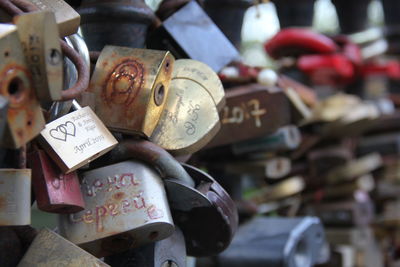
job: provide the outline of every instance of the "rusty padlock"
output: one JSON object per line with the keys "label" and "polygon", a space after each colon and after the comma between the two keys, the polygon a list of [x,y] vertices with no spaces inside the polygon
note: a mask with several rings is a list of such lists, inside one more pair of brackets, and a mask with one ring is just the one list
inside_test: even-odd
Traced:
{"label": "rusty padlock", "polygon": [[79,178],[76,172],[71,172],[67,174],[63,174],[59,168],[43,150],[37,149],[28,155],[28,165],[32,170],[32,182],[38,208],[43,211],[55,213],[74,213],[84,209],[84,203],[82,194],[80,188]]}
{"label": "rusty padlock", "polygon": [[76,110],[51,122],[46,125],[45,129],[41,131],[39,140],[45,149],[64,173],[69,173],[79,168],[109,151],[115,146],[118,142],[92,110],[88,107],[81,108],[77,102],[73,99],[72,104]]}
{"label": "rusty padlock", "polygon": [[7,128],[4,137],[0,140],[2,147],[15,148],[19,148],[23,145],[31,140],[38,135],[43,128],[45,121],[39,103],[36,98],[35,91],[31,80],[31,76],[23,54],[23,50],[19,39],[16,26],[12,25],[0,24],[0,94],[9,101],[9,107],[7,117]]}
{"label": "rusty padlock", "polygon": [[0,215],[0,226],[19,225],[28,225],[31,221],[31,169],[0,169],[0,200],[1,204]]}
{"label": "rusty padlock", "polygon": [[238,215],[234,204],[232,200],[226,192],[212,177],[198,169],[188,165],[183,164],[184,168],[167,152],[153,143],[143,140],[132,140],[120,143],[118,147],[112,151],[115,159],[135,158],[156,167],[160,171],[160,175],[164,178],[164,183],[167,191],[169,204],[173,214],[174,220],[184,233],[188,255],[197,256],[205,256],[214,255],[225,249],[229,244],[235,232],[238,222]]}
{"label": "rusty padlock", "polygon": [[[268,87],[256,84],[249,85],[233,88],[226,92],[226,105],[220,113],[221,123],[221,129],[212,141],[205,148],[209,148],[233,143],[245,140],[263,136],[274,133],[280,127],[290,124],[291,120],[291,111],[288,99],[280,89]],[[274,114],[279,114],[279,116],[274,116]]]}
{"label": "rusty padlock", "polygon": [[63,64],[58,29],[53,12],[47,11],[29,13],[14,17],[13,20],[17,27],[20,40],[24,49],[25,58],[32,75],[33,85],[36,91],[36,95],[41,103],[46,104],[55,100],[61,100],[61,94],[63,82]]}
{"label": "rusty padlock", "polygon": [[121,252],[148,243],[163,239],[169,236],[173,233],[174,226],[168,204],[164,187],[158,174],[145,164],[133,161],[126,161],[82,173],[81,188],[85,202],[85,210],[69,215],[61,215],[59,227],[61,234],[69,240],[96,256],[101,257]]}
{"label": "rusty padlock", "polygon": [[174,59],[170,52],[111,46],[106,46],[102,51],[96,65],[90,85],[89,91],[94,93],[96,97],[96,113],[106,126],[112,130],[128,134],[139,135],[147,137],[151,136],[159,120],[165,105],[169,90],[169,86],[174,65]]}
{"label": "rusty padlock", "polygon": [[22,267],[36,266],[39,267],[62,266],[77,266],[100,267],[107,267],[108,265],[75,245],[54,232],[44,227],[37,235],[25,255],[17,266]]}

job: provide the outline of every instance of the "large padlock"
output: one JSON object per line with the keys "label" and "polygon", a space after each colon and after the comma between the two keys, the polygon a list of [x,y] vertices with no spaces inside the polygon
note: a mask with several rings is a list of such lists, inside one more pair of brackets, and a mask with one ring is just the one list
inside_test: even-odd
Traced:
{"label": "large padlock", "polygon": [[58,29],[53,12],[47,11],[29,13],[14,17],[13,21],[18,28],[18,34],[24,50],[26,60],[32,75],[33,84],[38,98],[42,103],[46,104],[55,100],[61,100],[61,94],[63,83],[63,64]]}
{"label": "large padlock", "polygon": [[163,239],[171,235],[175,229],[170,212],[164,187],[159,176],[154,170],[142,163],[131,161],[126,161],[82,173],[81,188],[85,203],[85,210],[69,215],[61,215],[59,227],[61,234],[69,240],[96,256],[101,257],[124,251],[148,243]]}
{"label": "large padlock", "polygon": [[37,149],[28,155],[28,165],[32,170],[32,182],[38,208],[41,210],[54,213],[74,213],[84,209],[84,203],[82,194],[80,188],[79,178],[76,172],[71,172],[67,174],[63,174],[59,168],[49,157],[43,150]]}
{"label": "large padlock", "polygon": [[206,147],[212,147],[235,143],[236,142],[263,136],[274,133],[278,128],[291,123],[291,111],[289,101],[283,92],[278,88],[274,88],[256,84],[233,88],[226,92],[226,105],[220,113],[221,123],[221,129],[212,141]]}
{"label": "large padlock", "polygon": [[44,227],[37,235],[29,248],[29,249],[17,266],[20,267],[26,267],[35,266],[39,267],[62,266],[77,266],[100,267],[107,267],[108,265],[75,245],[54,232]]}
{"label": "large padlock", "polygon": [[2,146],[12,148],[18,148],[31,140],[38,135],[43,128],[45,121],[39,103],[36,98],[35,91],[32,85],[31,76],[23,54],[23,50],[19,39],[16,26],[12,25],[0,24],[0,94],[9,102],[9,106],[7,116],[7,128],[4,136],[0,141]]}
{"label": "large padlock", "polygon": [[31,169],[0,169],[0,185],[1,183],[0,192],[0,226],[17,225],[28,225],[31,221]]}
{"label": "large padlock", "polygon": [[319,257],[325,241],[325,236],[322,224],[317,217],[284,218],[282,217],[258,217],[239,227],[238,232],[229,248],[218,256],[218,266],[227,267],[250,266],[293,267],[310,267],[315,265]]}
{"label": "large padlock", "polygon": [[176,226],[174,234],[167,238],[156,242],[151,243],[129,251],[107,257],[104,260],[113,267],[165,267],[169,266],[174,267],[186,267],[186,254],[185,239],[180,229]]}
{"label": "large padlock", "polygon": [[226,192],[212,177],[200,170],[188,165],[181,165],[167,152],[151,142],[143,140],[133,140],[120,143],[118,147],[112,151],[114,160],[119,160],[133,157],[139,160],[144,161],[156,167],[160,171],[160,175],[164,178],[164,183],[167,191],[169,204],[173,214],[174,220],[184,233],[188,255],[197,256],[208,256],[218,254],[228,246],[235,232],[238,222],[238,215],[234,204],[232,200]]}
{"label": "large padlock", "polygon": [[88,107],[81,108],[74,99],[73,104],[77,110],[70,113],[47,124],[44,130],[42,130],[39,139],[46,150],[64,173],[69,173],[79,168],[109,151],[115,146],[118,142],[92,110]]}
{"label": "large padlock", "polygon": [[144,0],[119,0],[115,1],[83,0],[77,11],[81,16],[81,26],[82,34],[88,46],[91,51],[101,51],[107,45],[124,46],[134,48],[144,48],[147,31],[150,25],[154,23],[156,18],[152,10],[146,4]]}
{"label": "large padlock", "polygon": [[95,93],[96,99],[96,113],[106,126],[112,130],[128,134],[141,135],[146,137],[150,137],[159,120],[165,105],[169,90],[169,86],[174,65],[174,59],[170,52],[110,46],[106,46],[102,51],[96,65],[90,85],[89,91]]}
{"label": "large padlock", "polygon": [[[190,1],[171,16],[164,21],[162,25],[149,35],[147,42],[147,47],[155,49],[169,50],[177,58],[189,58],[200,61],[205,63],[217,72],[231,62],[239,59],[239,53],[229,40],[225,36],[212,21],[196,1]],[[213,45],[210,45],[209,40],[213,40]]]}
{"label": "large padlock", "polygon": [[169,93],[162,115],[158,124],[150,138],[150,140],[167,150],[174,155],[188,154],[196,152],[211,140],[220,128],[220,121],[217,108],[221,108],[224,103],[224,90],[221,82],[216,73],[203,63],[194,60],[184,59],[175,61]]}

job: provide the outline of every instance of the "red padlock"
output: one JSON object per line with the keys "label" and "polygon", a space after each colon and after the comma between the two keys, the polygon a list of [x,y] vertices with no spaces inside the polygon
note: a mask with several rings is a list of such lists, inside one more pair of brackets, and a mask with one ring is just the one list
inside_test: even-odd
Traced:
{"label": "red padlock", "polygon": [[29,154],[28,158],[28,162],[32,171],[32,182],[37,202],[37,205],[40,210],[53,213],[75,213],[84,209],[84,200],[80,188],[79,179],[76,172],[72,172],[65,175],[43,150],[37,150]]}

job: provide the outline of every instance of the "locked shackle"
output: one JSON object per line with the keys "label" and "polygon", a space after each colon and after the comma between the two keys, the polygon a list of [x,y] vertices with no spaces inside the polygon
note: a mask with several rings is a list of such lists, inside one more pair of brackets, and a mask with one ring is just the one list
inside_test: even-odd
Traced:
{"label": "locked shackle", "polygon": [[125,158],[131,158],[143,161],[150,165],[155,167],[159,172],[163,179],[176,179],[188,186],[195,187],[195,184],[193,180],[190,176],[174,157],[165,150],[157,145],[151,142],[146,140],[135,139],[132,140],[121,142],[115,150],[116,155],[114,154],[117,158],[122,156]]}

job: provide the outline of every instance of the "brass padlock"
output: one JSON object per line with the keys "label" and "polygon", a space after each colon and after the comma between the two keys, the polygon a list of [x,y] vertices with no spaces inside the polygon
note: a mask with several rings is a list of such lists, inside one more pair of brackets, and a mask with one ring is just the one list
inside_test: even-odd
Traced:
{"label": "brass padlock", "polygon": [[7,128],[4,136],[0,141],[2,146],[10,148],[18,148],[33,139],[44,127],[45,121],[39,104],[36,98],[35,92],[32,86],[31,76],[24,57],[22,47],[19,40],[16,26],[12,25],[0,24],[0,94],[9,101],[9,106],[7,118]]}
{"label": "brass padlock", "polygon": [[150,137],[154,130],[160,118],[162,112],[164,108],[169,91],[169,86],[174,65],[174,58],[169,52],[152,50],[125,48],[127,47],[106,46],[102,51],[96,65],[90,84],[89,91],[95,93],[96,97],[96,113],[106,126],[112,130],[128,134],[138,135]]}
{"label": "brass padlock", "polygon": [[60,35],[63,37],[71,35],[77,32],[80,24],[80,15],[70,6],[66,2],[62,0],[26,0],[35,5],[39,10],[46,11],[44,10],[54,12]]}
{"label": "brass padlock", "polygon": [[13,21],[18,28],[18,34],[24,50],[26,60],[31,72],[34,86],[38,99],[43,103],[48,103],[55,100],[60,100],[63,83],[63,64],[58,29],[53,12],[47,11],[41,12],[34,12],[14,17]]}
{"label": "brass padlock", "polygon": [[79,168],[109,151],[115,146],[118,142],[92,110],[88,107],[81,108],[74,99],[73,104],[77,110],[70,113],[47,124],[44,130],[41,131],[39,140],[48,153],[58,165],[64,173],[69,173]]}
{"label": "brass padlock", "polygon": [[83,173],[81,189],[84,197],[86,207],[84,211],[69,215],[61,215],[59,227],[61,234],[69,240],[96,256],[101,257],[124,251],[134,247],[166,238],[173,233],[174,227],[163,183],[159,175],[152,169],[142,163],[131,161],[125,161]]}
{"label": "brass padlock", "polygon": [[29,267],[33,266],[42,267],[65,266],[77,267],[80,266],[85,267],[105,267],[110,266],[103,262],[62,237],[54,232],[44,227],[37,235],[17,267]]}
{"label": "brass padlock", "polygon": [[31,221],[31,169],[0,169],[0,203],[1,207],[0,212],[0,226],[17,225],[28,225]]}

